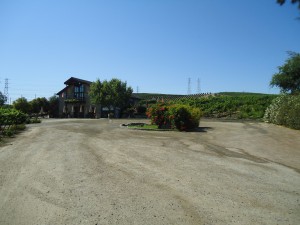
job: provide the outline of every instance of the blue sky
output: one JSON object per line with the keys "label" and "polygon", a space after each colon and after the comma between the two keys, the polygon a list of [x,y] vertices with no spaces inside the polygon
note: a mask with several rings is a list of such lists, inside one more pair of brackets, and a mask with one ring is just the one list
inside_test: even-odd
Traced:
{"label": "blue sky", "polygon": [[108,1],[100,0],[0,0],[0,92],[4,91],[4,79],[9,78],[9,96],[12,101],[22,96],[30,100],[36,97],[49,97],[63,88],[63,82],[72,76],[91,81],[118,78],[124,81],[136,91],[138,86],[140,92],[178,94],[186,94],[188,90],[188,78],[191,78],[191,93],[197,93],[197,80],[200,79],[201,92],[240,91],[266,93],[279,93],[278,89],[269,87],[269,82],[272,76],[288,57],[287,51],[300,52],[300,20],[295,19],[300,15],[296,5],[292,5],[289,0],[283,7],[276,4],[276,0],[255,0],[251,1],[231,0],[112,0]]}

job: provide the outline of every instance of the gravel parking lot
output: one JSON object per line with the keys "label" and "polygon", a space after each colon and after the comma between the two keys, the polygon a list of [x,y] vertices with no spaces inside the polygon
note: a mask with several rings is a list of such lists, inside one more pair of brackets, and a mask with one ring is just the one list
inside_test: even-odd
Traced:
{"label": "gravel parking lot", "polygon": [[[119,126],[124,123],[137,122],[137,120],[110,120],[104,119],[95,120],[85,119],[48,119],[39,124],[29,126],[27,130],[0,147],[0,225],[65,224],[69,225],[80,224],[98,225],[107,224],[198,224],[225,224],[300,224],[300,132],[270,124],[251,122],[227,122],[204,120],[196,132],[153,131],[132,130]],[[149,120],[138,120],[141,123]]]}

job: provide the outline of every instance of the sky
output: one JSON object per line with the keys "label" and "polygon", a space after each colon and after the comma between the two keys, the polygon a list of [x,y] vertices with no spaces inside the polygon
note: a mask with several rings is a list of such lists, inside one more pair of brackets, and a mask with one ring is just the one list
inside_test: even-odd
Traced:
{"label": "sky", "polygon": [[8,91],[10,103],[21,96],[31,100],[37,97],[50,97],[64,88],[64,82],[71,77],[75,77],[91,81],[118,78],[133,88],[134,92],[147,93],[182,94],[193,93],[214,93],[226,91],[236,92],[279,93],[279,88],[270,88],[269,83],[273,74],[278,72],[278,66],[283,65],[288,56],[287,51],[300,52],[300,14],[300,10],[289,2],[282,6],[278,5],[275,0],[254,0],[250,1],[232,0],[228,1],[218,0],[85,0],[0,0],[0,91],[4,93],[6,77],[8,81]]}

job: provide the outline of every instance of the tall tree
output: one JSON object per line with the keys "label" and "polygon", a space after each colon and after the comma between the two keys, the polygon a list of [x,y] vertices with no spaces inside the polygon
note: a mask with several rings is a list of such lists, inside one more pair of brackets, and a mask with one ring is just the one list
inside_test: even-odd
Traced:
{"label": "tall tree", "polygon": [[100,80],[101,79],[98,79],[90,85],[90,89],[89,94],[91,101],[94,104],[103,104],[103,98],[101,88],[102,90],[102,84]]}
{"label": "tall tree", "polygon": [[276,86],[280,88],[282,92],[286,93],[290,92],[292,94],[299,93],[300,91],[300,54],[298,53],[292,52],[288,52],[289,56],[290,56],[286,61],[284,65],[278,67],[279,71],[279,72],[274,74],[270,83],[271,88],[272,87]]}
{"label": "tall tree", "polygon": [[53,95],[53,96],[49,98],[49,115],[50,117],[54,117],[55,118],[59,116],[59,98],[55,95]]}
{"label": "tall tree", "polygon": [[115,78],[108,82],[108,84],[106,88],[105,89],[104,87],[105,93],[109,93],[106,95],[106,101],[113,106],[122,108],[126,105],[127,105],[133,91],[131,87],[127,87],[127,83]]}
{"label": "tall tree", "polygon": [[44,113],[49,111],[49,101],[44,97],[40,98],[33,99],[33,100],[29,102],[31,106],[31,108],[30,112],[33,113],[40,113],[42,109]]}
{"label": "tall tree", "polygon": [[25,97],[23,97],[16,99],[13,103],[13,107],[16,109],[21,111],[25,113],[29,113],[30,111],[30,104]]}
{"label": "tall tree", "polygon": [[105,80],[102,82],[98,79],[94,82],[91,84],[89,93],[92,103],[97,104],[101,104],[101,105],[109,107],[110,106],[122,108],[127,105],[133,91],[132,87],[127,87],[127,83],[115,78],[109,81]]}

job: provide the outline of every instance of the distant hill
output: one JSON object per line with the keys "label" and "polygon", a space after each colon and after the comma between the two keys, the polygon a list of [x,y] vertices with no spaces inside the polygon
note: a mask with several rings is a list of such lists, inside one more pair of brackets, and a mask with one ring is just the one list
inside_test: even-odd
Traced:
{"label": "distant hill", "polygon": [[149,100],[147,101],[156,100],[173,101],[173,100],[186,99],[197,98],[212,95],[214,94],[209,93],[205,93],[186,95],[166,94],[152,93],[134,93],[133,92],[132,97],[138,98],[142,100]]}
{"label": "distant hill", "polygon": [[260,93],[244,92],[220,92],[216,94],[220,95],[229,96],[234,96],[232,97],[237,96],[237,97],[244,96],[270,96],[268,95],[273,96],[276,94],[270,94]]}
{"label": "distant hill", "polygon": [[161,97],[181,97],[185,95],[166,94],[154,93],[133,93],[132,96],[137,98],[144,99],[154,98]]}
{"label": "distant hill", "polygon": [[262,118],[267,107],[271,104],[272,100],[278,96],[273,94],[254,93],[244,92],[221,92],[216,94],[207,93],[188,95],[174,95],[170,94],[148,93],[134,93],[133,96],[134,97],[141,99],[141,103],[144,104],[151,102],[153,103],[165,101],[166,102],[170,101],[175,102],[181,104],[185,104],[201,108],[204,117],[215,118],[243,119],[262,119]]}
{"label": "distant hill", "polygon": [[254,96],[258,97],[267,96],[274,96],[274,94],[253,93],[250,92],[220,92],[215,94],[209,93],[192,94],[188,95],[169,94],[151,93],[133,93],[132,96],[133,97],[143,100],[151,101],[156,100],[172,101],[176,100],[185,99],[192,99],[204,97],[213,96],[225,96],[236,97],[240,97],[244,96],[245,97]]}

